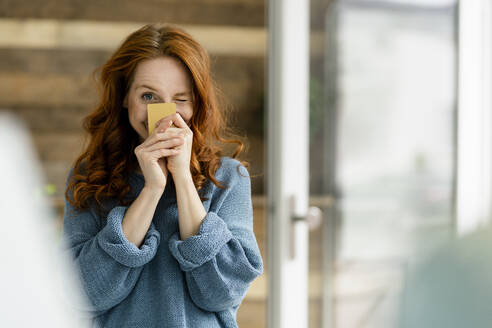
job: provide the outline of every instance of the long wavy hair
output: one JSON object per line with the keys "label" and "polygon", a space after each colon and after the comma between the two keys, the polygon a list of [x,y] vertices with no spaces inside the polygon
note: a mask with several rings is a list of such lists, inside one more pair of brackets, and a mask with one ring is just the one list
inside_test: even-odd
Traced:
{"label": "long wavy hair", "polygon": [[[129,89],[135,70],[140,62],[161,56],[171,56],[181,61],[189,71],[193,86],[193,114],[190,121],[190,127],[193,132],[193,140],[190,169],[195,186],[199,192],[208,179],[221,188],[225,187],[213,177],[220,164],[220,159],[223,155],[223,150],[220,144],[236,144],[232,157],[236,158],[243,149],[243,144],[227,126],[225,116],[219,108],[216,86],[210,75],[210,60],[206,50],[185,31],[173,25],[159,24],[148,24],[128,36],[107,62],[98,71],[100,88],[100,102],[93,112],[83,119],[83,127],[89,140],[88,144],[73,165],[73,171],[65,193],[65,199],[78,209],[88,209],[95,200],[100,212],[104,208],[103,199],[115,197],[124,205],[129,205],[132,200],[124,197],[132,190],[125,178],[139,166],[133,149],[140,143],[138,134],[130,125],[127,109],[123,107],[123,100]],[[241,163],[248,167],[247,162]]]}

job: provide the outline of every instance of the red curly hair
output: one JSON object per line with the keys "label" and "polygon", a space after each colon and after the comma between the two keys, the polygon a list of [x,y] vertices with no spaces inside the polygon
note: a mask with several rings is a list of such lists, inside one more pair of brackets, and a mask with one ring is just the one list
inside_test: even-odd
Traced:
{"label": "red curly hair", "polygon": [[[148,24],[128,36],[112,56],[100,69],[100,83],[101,87],[100,102],[93,112],[84,119],[83,125],[90,142],[81,155],[76,159],[71,177],[68,182],[64,198],[77,209],[88,209],[91,201],[96,201],[100,210],[104,208],[103,199],[115,197],[123,204],[128,206],[132,199],[125,199],[131,188],[124,179],[139,166],[133,149],[140,143],[138,135],[129,122],[127,109],[123,107],[123,100],[129,89],[135,70],[140,62],[161,56],[171,56],[181,61],[189,71],[193,86],[193,114],[189,125],[193,133],[193,141],[190,168],[194,183],[198,191],[202,189],[205,182],[210,179],[217,187],[224,188],[213,176],[219,167],[223,150],[217,143],[237,144],[232,157],[236,158],[243,149],[243,143],[236,138],[226,138],[221,135],[234,135],[226,128],[225,119],[219,108],[216,94],[217,90],[210,74],[210,60],[206,50],[185,31],[173,25],[157,24]],[[248,162],[242,162],[247,168]]]}

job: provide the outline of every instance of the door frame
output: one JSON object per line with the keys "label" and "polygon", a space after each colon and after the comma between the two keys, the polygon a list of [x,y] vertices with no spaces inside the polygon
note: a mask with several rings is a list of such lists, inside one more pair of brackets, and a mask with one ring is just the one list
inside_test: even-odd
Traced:
{"label": "door frame", "polygon": [[268,260],[268,328],[308,328],[308,231],[306,222],[301,220],[294,221],[293,217],[301,217],[307,214],[309,190],[308,185],[309,133],[309,14],[310,2],[295,0],[268,0],[268,69],[266,78],[268,82],[267,99],[267,140],[266,155],[268,172],[267,184]]}

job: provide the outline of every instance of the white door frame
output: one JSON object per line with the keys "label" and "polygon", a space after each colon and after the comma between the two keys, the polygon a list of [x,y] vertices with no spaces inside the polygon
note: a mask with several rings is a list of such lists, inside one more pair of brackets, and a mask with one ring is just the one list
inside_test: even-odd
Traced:
{"label": "white door frame", "polygon": [[456,196],[456,230],[459,236],[467,233],[490,221],[492,206],[492,64],[492,2],[488,0],[460,0],[459,5],[459,49],[458,104],[457,135],[457,173]]}
{"label": "white door frame", "polygon": [[268,102],[267,133],[268,143],[266,153],[268,172],[267,182],[268,198],[268,328],[308,328],[308,233],[307,224],[303,221],[292,221],[293,216],[301,217],[306,215],[308,207],[308,167],[309,77],[309,1],[299,0],[269,0],[268,5]]}

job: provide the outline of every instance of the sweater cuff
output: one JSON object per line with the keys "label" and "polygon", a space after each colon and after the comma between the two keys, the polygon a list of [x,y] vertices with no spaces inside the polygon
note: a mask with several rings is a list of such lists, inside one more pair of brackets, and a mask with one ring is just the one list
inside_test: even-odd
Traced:
{"label": "sweater cuff", "polygon": [[185,271],[190,271],[214,258],[223,246],[232,238],[232,234],[227,227],[226,223],[214,212],[208,212],[201,224],[198,235],[192,236],[183,241],[180,241],[179,232],[174,233],[169,240],[169,248],[171,253],[180,264],[181,270]]}
{"label": "sweater cuff", "polygon": [[107,225],[101,230],[98,241],[101,248],[115,260],[123,265],[130,267],[140,267],[147,263],[155,256],[160,240],[160,234],[155,228],[154,224],[152,222],[149,228],[144,239],[144,242],[140,248],[127,240],[122,230],[122,221],[128,207],[118,206],[110,211],[107,218]]}

